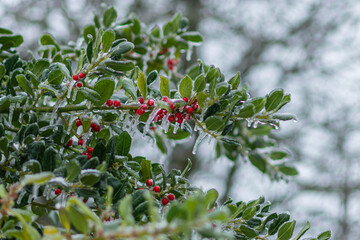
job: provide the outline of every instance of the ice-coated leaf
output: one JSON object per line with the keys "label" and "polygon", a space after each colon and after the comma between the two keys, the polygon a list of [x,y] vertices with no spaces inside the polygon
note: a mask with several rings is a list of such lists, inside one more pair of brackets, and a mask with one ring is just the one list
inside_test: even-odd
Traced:
{"label": "ice-coated leaf", "polygon": [[23,74],[20,74],[16,76],[16,79],[19,85],[25,92],[33,97],[34,97],[34,95],[33,91],[29,82],[25,77]]}
{"label": "ice-coated leaf", "polygon": [[108,100],[110,99],[114,91],[115,85],[115,81],[109,78],[105,78],[107,79],[102,79],[95,84],[94,89],[99,95],[100,97],[99,101],[95,102],[95,106],[99,106],[103,104]]}
{"label": "ice-coated leaf", "polygon": [[117,155],[125,156],[129,153],[131,145],[132,140],[130,135],[125,131],[124,131],[117,137],[116,152]]}
{"label": "ice-coated leaf", "polygon": [[179,90],[181,97],[185,97],[189,99],[191,98],[192,92],[192,86],[193,82],[191,78],[187,75],[181,80],[181,81],[179,85]]}
{"label": "ice-coated leaf", "polygon": [[107,9],[104,14],[103,19],[103,23],[104,27],[108,28],[116,19],[117,17],[117,13],[115,9],[113,8],[115,7],[110,7],[112,8]]}
{"label": "ice-coated leaf", "polygon": [[278,233],[278,240],[288,240],[292,237],[294,229],[296,222],[294,221],[290,221],[292,222],[288,222],[281,226]]}
{"label": "ice-coated leaf", "polygon": [[271,91],[267,97],[267,99],[265,107],[266,111],[271,111],[277,108],[281,102],[284,96],[284,92],[283,89],[276,89],[272,91]]}
{"label": "ice-coated leaf", "polygon": [[102,51],[106,53],[107,52],[108,52],[112,45],[115,39],[115,33],[111,30],[107,30],[103,33],[102,38]]}
{"label": "ice-coated leaf", "polygon": [[164,77],[160,75],[160,91],[162,96],[170,96],[169,82],[168,78]]}
{"label": "ice-coated leaf", "polygon": [[138,87],[141,93],[143,98],[146,99],[147,97],[147,81],[146,81],[144,73],[141,71],[139,71],[139,75],[137,81]]}

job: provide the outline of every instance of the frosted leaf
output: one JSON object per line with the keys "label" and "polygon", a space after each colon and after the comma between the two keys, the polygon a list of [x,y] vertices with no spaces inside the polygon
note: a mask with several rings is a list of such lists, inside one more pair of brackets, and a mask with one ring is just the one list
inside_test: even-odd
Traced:
{"label": "frosted leaf", "polygon": [[200,132],[195,142],[192,152],[192,154],[196,154],[197,150],[199,146],[199,145],[202,141],[207,135],[205,132],[201,132],[201,134]]}
{"label": "frosted leaf", "polygon": [[68,184],[63,177],[56,177],[52,179],[47,183],[50,185],[55,186],[53,185],[57,186],[66,187],[67,189],[68,185]]}
{"label": "frosted leaf", "polygon": [[9,113],[8,117],[10,125],[12,124],[12,120],[14,111],[16,105],[13,103],[11,103],[9,107]]}
{"label": "frosted leaf", "polygon": [[53,107],[53,112],[52,110],[51,116],[50,125],[53,125],[56,117],[57,115],[58,108],[59,108],[61,104],[61,100],[58,99]]}

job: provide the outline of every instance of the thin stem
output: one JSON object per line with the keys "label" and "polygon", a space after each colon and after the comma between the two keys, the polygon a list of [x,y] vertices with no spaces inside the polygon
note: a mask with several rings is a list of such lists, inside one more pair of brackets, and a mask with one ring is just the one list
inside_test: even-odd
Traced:
{"label": "thin stem", "polygon": [[53,210],[59,210],[55,208],[56,207],[50,206],[36,202],[32,202],[31,204],[34,205],[39,206]]}
{"label": "thin stem", "polygon": [[193,120],[195,121],[196,125],[200,127],[201,128],[203,132],[205,132],[210,135],[216,139],[219,137],[215,134],[204,128],[202,125],[197,119],[193,113],[192,116],[191,114]]}
{"label": "thin stem", "polygon": [[80,136],[73,130],[75,129],[72,129],[69,124],[64,117],[65,116],[61,116],[63,115],[59,112],[58,114],[67,126],[69,128],[71,128],[71,130],[74,135],[79,139],[80,139]]}

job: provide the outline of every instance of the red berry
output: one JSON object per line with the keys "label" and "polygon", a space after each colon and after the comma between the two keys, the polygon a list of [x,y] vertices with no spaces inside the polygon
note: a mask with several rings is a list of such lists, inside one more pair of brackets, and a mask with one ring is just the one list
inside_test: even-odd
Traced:
{"label": "red berry", "polygon": [[116,100],[114,102],[114,106],[116,107],[120,107],[121,103],[120,101]]}
{"label": "red berry", "polygon": [[79,82],[75,85],[80,88],[81,87],[84,85],[80,82]]}
{"label": "red berry", "polygon": [[78,141],[78,145],[83,145],[83,139],[79,139]]}
{"label": "red berry", "polygon": [[166,54],[169,50],[168,48],[164,48],[163,50]]}
{"label": "red berry", "polygon": [[88,152],[87,157],[88,160],[92,158],[92,154],[90,152],[89,154]]}
{"label": "red berry", "polygon": [[181,116],[181,113],[176,113],[175,116],[177,118],[181,118],[182,114]]}
{"label": "red berry", "polygon": [[111,107],[113,105],[113,101],[111,100],[107,100],[106,103],[107,106]]}
{"label": "red berry", "polygon": [[163,110],[161,109],[156,113],[159,115],[163,113]]}
{"label": "red berry", "polygon": [[172,115],[171,114],[168,118],[168,119],[170,122],[174,122],[175,121],[175,117]]}
{"label": "red berry", "polygon": [[82,155],[86,155],[86,152],[83,152]]}
{"label": "red berry", "polygon": [[163,100],[164,101],[168,101],[168,97],[163,97],[162,101]]}
{"label": "red berry", "polygon": [[98,132],[99,132],[101,128],[98,124],[95,128],[95,131]]}
{"label": "red berry", "polygon": [[148,106],[145,104],[144,104],[140,107],[144,110],[147,110]]}
{"label": "red berry", "polygon": [[73,75],[72,79],[73,77],[73,81],[74,79],[75,81],[79,80],[79,79],[78,75]]}
{"label": "red berry", "polygon": [[136,113],[139,115],[143,115],[145,112],[142,108],[138,108],[140,109],[137,109]]}
{"label": "red berry", "polygon": [[172,110],[176,109],[175,108],[174,104],[171,102],[169,102],[169,105]]}
{"label": "red berry", "polygon": [[175,64],[175,61],[171,59],[168,59],[167,62],[168,65],[171,66]]}
{"label": "red berry", "polygon": [[138,190],[143,190],[143,188],[138,188]]}
{"label": "red berry", "polygon": [[89,152],[87,153],[92,153],[93,152],[93,148],[91,147],[89,147],[87,151]]}
{"label": "red berry", "polygon": [[166,198],[162,199],[162,205],[164,206],[168,204],[169,202],[170,201]]}
{"label": "red berry", "polygon": [[86,198],[87,199],[83,199],[83,203],[87,203],[88,199]]}
{"label": "red berry", "polygon": [[198,105],[196,102],[195,104],[193,104],[192,108],[194,109],[192,110],[197,110],[199,106]]}
{"label": "red berry", "polygon": [[173,70],[174,68],[173,64],[172,66],[171,64],[169,67],[169,70]]}
{"label": "red berry", "polygon": [[76,123],[77,128],[78,127],[82,125],[82,124],[81,120],[77,120]]}
{"label": "red berry", "polygon": [[57,195],[61,194],[62,190],[58,188],[55,190],[55,194]]}
{"label": "red berry", "polygon": [[177,119],[177,122],[181,124],[183,122],[183,118],[181,117]]}
{"label": "red berry", "polygon": [[175,200],[175,195],[171,193],[166,197],[171,201]]}
{"label": "red berry", "polygon": [[80,79],[84,78],[85,76],[86,75],[82,72],[80,72],[79,75]]}
{"label": "red berry", "polygon": [[96,128],[97,124],[93,122],[92,122],[90,126],[92,128]]}
{"label": "red berry", "polygon": [[164,52],[160,50],[159,53],[159,55],[162,55]]}
{"label": "red berry", "polygon": [[186,96],[185,98],[184,96],[183,101],[188,102],[188,98]]}
{"label": "red berry", "polygon": [[192,107],[188,107],[186,110],[186,112],[190,114],[193,113],[194,109]]}
{"label": "red berry", "polygon": [[144,99],[141,97],[138,98],[139,103],[143,104],[144,103]]}
{"label": "red berry", "polygon": [[74,139],[70,138],[66,145],[68,146],[72,146],[73,144],[73,140]]}
{"label": "red berry", "polygon": [[147,102],[148,107],[149,106],[153,106],[155,102],[154,101],[153,99],[149,99]]}
{"label": "red berry", "polygon": [[146,181],[146,185],[149,187],[151,187],[153,184],[153,180],[151,179],[147,179]]}
{"label": "red berry", "polygon": [[154,192],[159,193],[160,191],[161,190],[159,186],[154,186],[153,189]]}

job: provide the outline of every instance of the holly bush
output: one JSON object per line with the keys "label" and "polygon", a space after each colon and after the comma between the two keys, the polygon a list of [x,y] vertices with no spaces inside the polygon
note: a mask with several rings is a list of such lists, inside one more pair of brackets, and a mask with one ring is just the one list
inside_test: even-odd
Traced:
{"label": "holly bush", "polygon": [[[290,95],[284,93],[283,89],[276,89],[262,97],[251,97],[246,87],[240,84],[240,73],[227,80],[220,69],[199,60],[197,64],[186,71],[181,69],[183,56],[190,56],[193,47],[201,43],[204,38],[197,32],[188,31],[188,19],[178,14],[162,26],[147,27],[134,15],[118,20],[115,8],[108,8],[102,17],[94,16],[94,23],[83,28],[83,35],[77,42],[62,46],[49,34],[42,35],[37,53],[29,53],[29,60],[21,59],[16,49],[23,41],[22,36],[14,34],[11,30],[0,28],[0,37],[0,120],[0,235],[2,239],[199,239],[204,238],[227,239],[300,239],[310,227],[309,223],[294,234],[295,222],[288,213],[270,212],[270,202],[265,202],[264,197],[248,202],[228,200],[224,203],[217,202],[218,192],[214,189],[204,191],[192,185],[186,177],[191,167],[190,159],[186,168],[181,170],[176,169],[166,172],[162,164],[130,153],[132,142],[141,139],[155,142],[160,151],[165,154],[172,143],[196,136],[193,152],[195,154],[200,143],[206,138],[216,140],[216,158],[224,157],[232,161],[248,161],[259,170],[274,180],[287,179],[299,172],[289,164],[288,152],[280,150],[273,133],[279,126],[279,121],[295,119],[294,115],[277,112],[290,101]],[[331,233],[327,231],[312,239],[329,239]]]}

